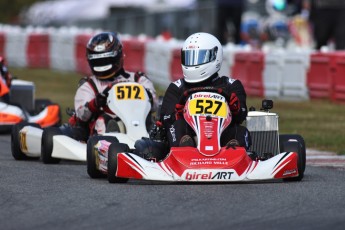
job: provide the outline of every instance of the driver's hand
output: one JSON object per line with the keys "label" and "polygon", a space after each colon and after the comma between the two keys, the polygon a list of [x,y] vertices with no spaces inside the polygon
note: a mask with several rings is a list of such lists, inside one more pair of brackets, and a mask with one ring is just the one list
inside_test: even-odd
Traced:
{"label": "driver's hand", "polygon": [[230,97],[230,103],[229,101],[230,112],[231,110],[232,114],[236,114],[239,113],[240,109],[240,103],[239,99],[236,94],[237,93],[232,93]]}
{"label": "driver's hand", "polygon": [[102,93],[104,92],[100,93],[99,93],[96,95],[95,102],[96,107],[101,108],[105,107],[107,103],[107,98],[108,94],[106,93]]}
{"label": "driver's hand", "polygon": [[183,118],[183,111],[184,105],[182,104],[176,104],[175,107],[175,119],[178,120],[182,118]]}

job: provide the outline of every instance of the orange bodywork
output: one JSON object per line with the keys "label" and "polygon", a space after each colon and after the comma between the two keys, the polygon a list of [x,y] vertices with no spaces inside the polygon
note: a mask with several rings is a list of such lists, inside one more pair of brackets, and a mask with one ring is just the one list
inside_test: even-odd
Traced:
{"label": "orange bodywork", "polygon": [[36,123],[40,125],[43,128],[57,124],[60,120],[60,109],[58,105],[48,105],[47,108],[48,109],[47,116],[46,116],[42,119],[37,121]]}

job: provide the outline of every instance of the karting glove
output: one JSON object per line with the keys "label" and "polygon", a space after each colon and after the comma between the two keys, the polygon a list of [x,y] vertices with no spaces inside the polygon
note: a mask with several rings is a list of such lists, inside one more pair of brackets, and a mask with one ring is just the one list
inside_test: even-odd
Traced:
{"label": "karting glove", "polygon": [[106,106],[107,102],[108,93],[110,89],[110,86],[109,86],[101,93],[96,94],[96,97],[89,102],[88,104],[88,108],[89,108],[91,112],[96,112],[102,110]]}
{"label": "karting glove", "polygon": [[107,100],[107,96],[109,95],[102,93],[98,93],[96,96],[95,100],[95,104],[98,108],[102,108],[106,106]]}
{"label": "karting glove", "polygon": [[233,114],[238,114],[240,110],[240,103],[239,99],[236,94],[237,93],[232,93],[230,97],[230,101],[229,104],[230,110],[232,113]]}
{"label": "karting glove", "polygon": [[175,107],[175,119],[178,120],[182,118],[183,118],[183,113],[184,105],[180,104],[176,104]]}

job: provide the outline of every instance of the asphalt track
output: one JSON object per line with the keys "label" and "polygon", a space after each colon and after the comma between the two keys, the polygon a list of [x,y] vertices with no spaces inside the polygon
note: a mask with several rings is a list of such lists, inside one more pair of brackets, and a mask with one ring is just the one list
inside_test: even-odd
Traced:
{"label": "asphalt track", "polygon": [[278,229],[282,230],[303,229],[345,229],[345,170],[340,167],[318,167],[307,164],[305,176],[302,182],[285,183],[281,181],[253,183],[209,184],[161,183],[130,180],[127,184],[110,184],[105,180],[93,180],[88,177],[85,164],[71,161],[63,161],[57,165],[46,165],[39,161],[17,161],[13,159],[10,149],[10,135],[0,135],[0,229],[113,229],[179,229],[196,229],[200,230],[207,229]]}

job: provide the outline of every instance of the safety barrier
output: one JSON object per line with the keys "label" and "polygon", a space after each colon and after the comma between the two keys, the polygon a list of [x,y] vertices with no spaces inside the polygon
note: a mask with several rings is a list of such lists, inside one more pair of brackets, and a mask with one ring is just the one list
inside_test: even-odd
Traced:
{"label": "safety barrier", "polygon": [[244,86],[248,96],[258,96],[262,97],[264,94],[263,81],[264,59],[264,53],[261,51],[240,51],[235,54],[235,61],[234,65],[232,69],[232,76],[240,80]]}
{"label": "safety barrier", "polygon": [[[304,100],[311,98],[329,98],[336,102],[345,102],[345,52],[319,53],[321,52],[277,50],[268,52],[258,50],[254,51],[243,47],[237,47],[233,45],[223,46],[223,63],[219,74],[241,80],[249,96],[270,97],[285,99]],[[5,56],[9,65],[14,67],[49,68],[65,71],[75,71],[85,75],[91,74],[85,55],[85,46],[90,37],[98,31],[73,28],[49,29],[42,29],[11,27],[0,27],[0,54]],[[167,40],[136,37],[120,35],[124,46],[125,60],[125,68],[129,71],[144,71],[155,83],[164,87],[183,76],[181,65],[181,49],[183,42],[173,39]]]}
{"label": "safety barrier", "polygon": [[326,98],[330,99],[332,95],[333,79],[334,72],[336,67],[336,59],[337,57],[336,53],[327,53],[317,52],[311,54],[310,59],[310,67],[307,76],[307,83],[309,90],[309,94],[311,98]]}
{"label": "safety barrier", "polygon": [[75,47],[75,51],[76,67],[76,71],[85,75],[90,75],[91,73],[91,71],[86,58],[86,47],[87,43],[92,36],[92,34],[90,33],[86,34],[82,33],[84,34],[77,34],[75,42],[76,42]]}
{"label": "safety barrier", "polygon": [[48,33],[32,33],[28,35],[28,41],[26,55],[27,63],[28,67],[33,68],[45,68],[50,67],[49,50],[49,46],[50,42]]}
{"label": "safety barrier", "polygon": [[340,52],[337,57],[336,64],[336,68],[334,72],[333,79],[333,85],[332,100],[336,102],[345,103],[345,52]]}

